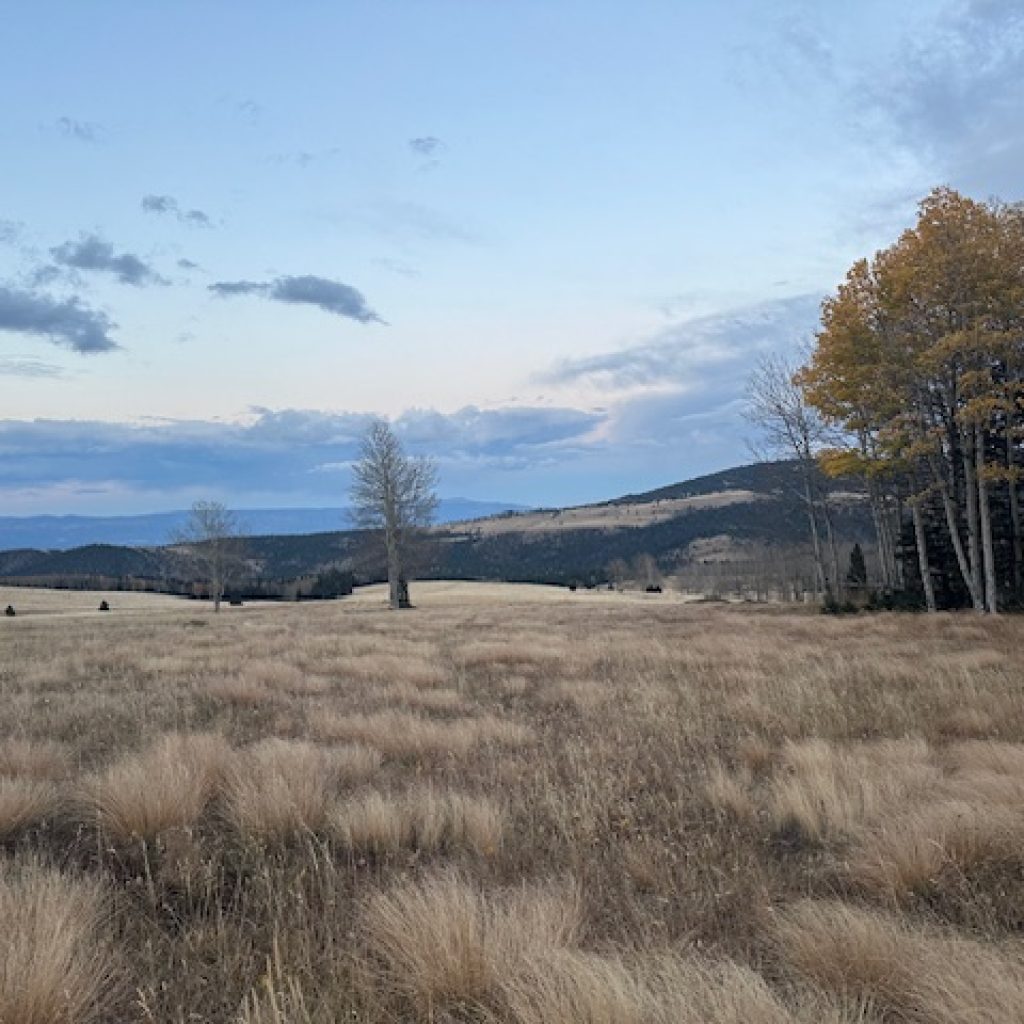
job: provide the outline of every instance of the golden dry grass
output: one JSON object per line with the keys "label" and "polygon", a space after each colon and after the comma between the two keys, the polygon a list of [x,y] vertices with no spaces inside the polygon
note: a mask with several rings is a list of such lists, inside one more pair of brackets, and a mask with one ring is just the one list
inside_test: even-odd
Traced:
{"label": "golden dry grass", "polygon": [[[630,963],[619,957],[556,948],[542,957],[531,958],[524,967],[508,971],[501,981],[498,1019],[513,1021],[517,1024],[545,1024],[555,1021],[565,1024],[794,1024],[800,1018],[783,1003],[759,974],[747,967],[733,963],[717,963],[670,955],[654,956],[645,961]],[[820,1004],[804,1020],[822,1024],[830,1018],[829,1009]]]}
{"label": "golden dry grass", "polygon": [[433,754],[458,756],[466,754],[479,744],[492,743],[516,746],[528,742],[531,734],[526,726],[490,715],[440,720],[430,719],[419,713],[390,709],[370,714],[325,713],[314,721],[313,728],[319,739],[362,743],[394,757],[420,757]]}
{"label": "golden dry grass", "polygon": [[430,786],[419,786],[396,796],[372,791],[346,801],[334,811],[333,832],[344,847],[357,852],[379,854],[396,853],[404,847],[430,853],[439,849],[465,848],[484,856],[494,856],[501,844],[505,823],[503,811],[494,799],[453,792],[441,792]]}
{"label": "golden dry grass", "polygon": [[7,862],[0,871],[0,1007],[0,1020],[7,1024],[89,1024],[110,1019],[116,976],[114,956],[102,930],[108,916],[108,899],[98,882],[71,878],[34,861]]}
{"label": "golden dry grass", "polygon": [[993,944],[945,935],[926,928],[915,928],[887,914],[859,909],[842,903],[805,901],[790,908],[778,923],[777,938],[783,959],[793,970],[831,991],[857,993],[889,1019],[947,1024],[1006,1024],[1019,1020],[1024,1001],[1024,959],[1018,946],[1002,949]]}
{"label": "golden dry grass", "polygon": [[26,829],[38,825],[55,816],[62,806],[61,793],[52,782],[31,779],[0,777],[0,842],[14,838]]}
{"label": "golden dry grass", "polygon": [[[303,1024],[479,1021],[483,1023],[920,1024],[1017,1020],[1024,907],[1024,621],[969,616],[824,618],[796,609],[698,605],[663,596],[441,583],[414,587],[414,612],[387,613],[377,590],[341,602],[246,607],[214,616],[198,603],[116,599],[111,615],[94,614],[99,595],[31,595],[37,609],[0,627],[0,870],[8,881],[36,872],[97,894],[84,946],[118,958],[119,999],[97,998],[74,1019],[152,1024]],[[4,942],[34,943],[19,910]]]}
{"label": "golden dry grass", "polygon": [[126,756],[82,783],[80,799],[88,816],[94,816],[105,835],[120,841],[136,839],[152,840],[168,828],[190,829],[196,824],[220,785],[230,758],[230,750],[222,736],[215,734],[173,734],[162,736],[143,751]]}
{"label": "golden dry grass", "polygon": [[228,771],[224,786],[225,816],[238,833],[273,840],[285,839],[303,832],[323,831],[327,827],[335,794],[340,783],[363,778],[374,773],[380,765],[380,755],[366,747],[357,745],[326,747],[302,741],[271,738],[255,744],[235,756]]}
{"label": "golden dry grass", "polygon": [[438,1011],[460,1006],[483,1005],[495,997],[501,977],[516,972],[529,956],[542,956],[572,943],[580,925],[578,896],[571,888],[527,887],[487,892],[478,885],[448,873],[416,881],[401,882],[368,898],[361,919],[368,950],[382,965],[380,984],[385,992],[395,994],[423,1018],[431,1019]]}

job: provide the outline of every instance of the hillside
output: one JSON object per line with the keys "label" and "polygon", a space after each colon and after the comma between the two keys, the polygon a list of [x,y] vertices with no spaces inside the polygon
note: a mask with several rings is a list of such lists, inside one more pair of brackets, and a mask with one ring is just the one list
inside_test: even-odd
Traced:
{"label": "hillside", "polygon": [[[125,546],[161,546],[185,526],[189,515],[187,509],[167,512],[119,516],[46,515],[30,516],[0,516],[0,551],[30,548],[51,551],[61,551],[95,544],[111,544]],[[352,512],[346,508],[297,508],[245,509],[237,512],[239,523],[246,534],[260,536],[276,535],[287,536],[317,533],[353,528]],[[447,498],[440,501],[437,516],[440,524],[498,514],[517,507],[510,503],[487,502],[461,498]]]}
{"label": "hillside", "polygon": [[[420,577],[563,581],[601,577],[610,561],[650,554],[666,569],[672,569],[697,547],[713,539],[740,547],[747,545],[790,545],[805,540],[805,512],[796,487],[796,467],[789,463],[771,463],[743,467],[588,506],[511,513],[435,526],[417,573]],[[276,534],[247,538],[247,553],[255,573],[266,579],[286,579],[312,574],[331,565],[354,569],[359,577],[374,578],[381,572],[375,547],[358,531],[335,531],[292,536]],[[91,545],[66,551],[19,550],[0,552],[0,578],[11,579],[47,576],[116,576],[161,577],[174,574],[173,557],[165,547]],[[870,518],[864,501],[847,480],[833,483],[836,500],[836,524],[840,537],[846,541],[870,539]]]}

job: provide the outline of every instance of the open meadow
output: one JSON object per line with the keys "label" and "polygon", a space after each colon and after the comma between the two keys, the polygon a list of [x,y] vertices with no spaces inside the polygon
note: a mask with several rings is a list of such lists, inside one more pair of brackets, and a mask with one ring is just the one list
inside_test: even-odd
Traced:
{"label": "open meadow", "polygon": [[1024,620],[967,615],[822,617],[806,609],[690,602],[680,597],[444,583],[413,585],[414,611],[389,613],[378,588],[342,601],[211,609],[197,602],[114,593],[111,613],[94,612],[102,595],[2,590],[20,614],[0,621],[0,1017],[1,1024],[439,1022],[534,1024],[1005,1024],[1021,1021],[1024,1009]]}

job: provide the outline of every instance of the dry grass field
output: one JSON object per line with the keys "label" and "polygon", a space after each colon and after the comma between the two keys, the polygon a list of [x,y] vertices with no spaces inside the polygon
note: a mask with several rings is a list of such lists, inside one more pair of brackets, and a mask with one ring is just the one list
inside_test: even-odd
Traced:
{"label": "dry grass field", "polygon": [[101,596],[2,592],[25,612],[0,622],[0,1017],[2,1024],[444,1022],[535,1024],[1010,1024],[1024,1018],[1024,621],[966,616],[829,618],[777,608],[689,603],[677,598],[440,584],[414,587],[415,611],[389,614],[372,591],[342,602],[227,609],[217,617],[197,603],[112,595],[112,613],[92,612]]}

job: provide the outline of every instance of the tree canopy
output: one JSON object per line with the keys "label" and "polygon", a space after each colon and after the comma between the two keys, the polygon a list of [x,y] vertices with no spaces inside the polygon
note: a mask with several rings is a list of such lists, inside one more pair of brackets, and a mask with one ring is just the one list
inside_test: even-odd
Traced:
{"label": "tree canopy", "polygon": [[920,203],[918,222],[889,247],[854,264],[835,293],[823,303],[821,325],[811,357],[795,378],[810,404],[841,433],[842,442],[821,453],[822,466],[830,473],[860,472],[868,481],[879,532],[879,552],[896,575],[895,552],[902,527],[901,504],[909,507],[914,527],[915,571],[929,606],[935,606],[934,594],[929,594],[936,571],[955,576],[948,589],[962,592],[977,610],[995,612],[1004,600],[1020,600],[1022,558],[1018,487],[1024,458],[1024,209],[994,201],[980,203],[946,187],[936,189]]}

